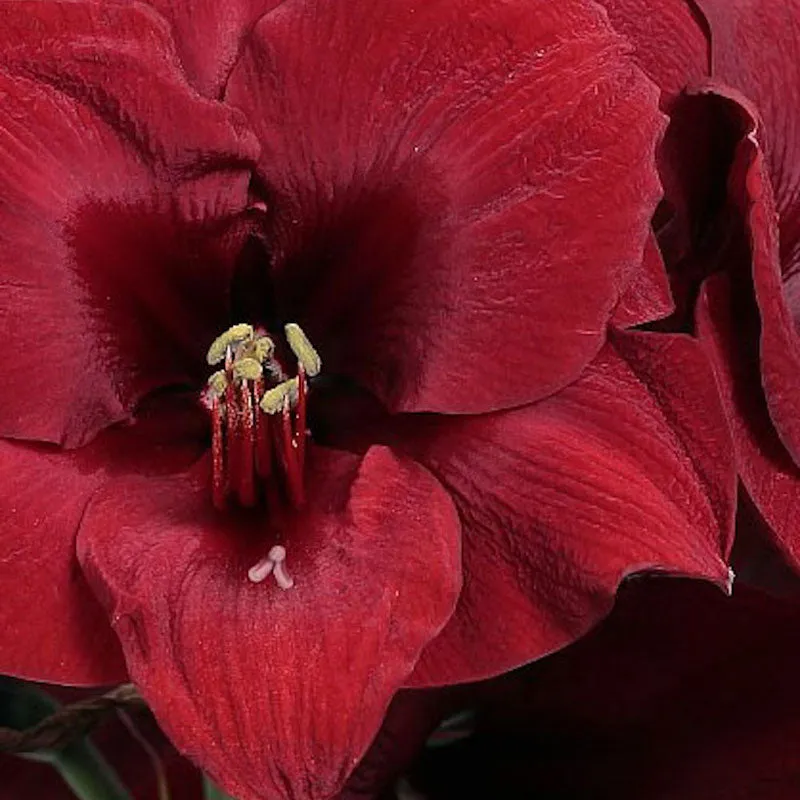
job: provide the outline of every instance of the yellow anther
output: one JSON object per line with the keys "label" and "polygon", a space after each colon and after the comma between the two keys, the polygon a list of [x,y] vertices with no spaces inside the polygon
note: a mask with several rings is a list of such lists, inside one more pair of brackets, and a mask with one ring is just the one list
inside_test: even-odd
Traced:
{"label": "yellow anther", "polygon": [[298,393],[298,379],[295,377],[279,384],[266,392],[263,396],[260,402],[260,407],[265,413],[272,414],[277,413],[283,409],[285,401],[288,398],[290,405],[296,404]]}
{"label": "yellow anther", "polygon": [[301,327],[295,323],[289,323],[285,325],[285,333],[287,342],[308,376],[313,377],[319,374],[322,365],[321,358],[306,336]]}
{"label": "yellow anther", "polygon": [[228,347],[253,338],[253,326],[243,323],[232,326],[213,341],[209,349],[207,355],[207,361],[209,365],[214,365],[224,360],[226,353]]}
{"label": "yellow anther", "polygon": [[274,350],[274,343],[270,337],[266,336],[259,336],[247,347],[247,355],[258,361],[261,365],[271,356]]}
{"label": "yellow anther", "polygon": [[226,375],[224,370],[219,370],[211,375],[208,379],[207,383],[212,392],[219,397],[224,393],[228,383]]}
{"label": "yellow anther", "polygon": [[247,380],[255,380],[261,377],[263,371],[261,363],[253,357],[246,357],[237,359],[234,363],[233,368],[233,373],[236,378]]}

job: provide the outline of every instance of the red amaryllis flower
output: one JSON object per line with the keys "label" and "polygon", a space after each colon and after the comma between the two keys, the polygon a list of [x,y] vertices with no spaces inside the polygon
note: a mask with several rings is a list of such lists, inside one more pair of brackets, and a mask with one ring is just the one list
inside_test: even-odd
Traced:
{"label": "red amaryllis flower", "polygon": [[[630,21],[626,30],[636,44],[638,59],[663,89],[671,119],[660,160],[671,213],[662,216],[658,239],[681,296],[699,279],[718,272],[704,283],[696,309],[698,334],[714,364],[734,434],[741,477],[774,540],[796,569],[800,564],[800,539],[795,521],[800,485],[800,402],[795,386],[800,364],[797,278],[800,265],[800,196],[797,189],[800,166],[798,47],[799,4],[793,0],[766,3],[664,0],[644,19],[629,0],[608,0],[611,18]],[[687,309],[698,298],[688,290]]]}
{"label": "red amaryllis flower", "polygon": [[558,654],[484,687],[480,696],[473,699],[475,735],[457,745],[429,752],[413,772],[412,780],[429,800],[467,796],[495,796],[510,800],[540,796],[551,798],[653,798],[657,800],[705,800],[712,798],[783,800],[796,794],[800,760],[796,745],[800,731],[800,697],[796,677],[800,661],[800,647],[794,634],[800,615],[797,603],[776,600],[737,583],[731,599],[708,587],[692,582],[651,580],[634,582],[620,592],[613,614],[586,638]]}
{"label": "red amaryllis flower", "polygon": [[[631,61],[630,48],[593,3],[362,0],[283,3],[259,19],[220,91],[209,89],[226,69],[213,51],[205,100],[186,84],[165,19],[147,6],[48,1],[0,5],[2,314],[6,387],[0,393],[3,499],[0,669],[62,683],[112,681],[129,672],[174,742],[238,797],[326,797],[336,793],[372,738],[397,688],[443,684],[495,675],[571,642],[607,612],[622,578],[645,568],[706,577],[725,586],[735,479],[727,431],[706,361],[686,337],[614,331],[669,311],[662,266],[647,231],[659,193],[653,150],[662,128],[656,89]],[[188,29],[179,5],[169,9],[176,32]]]}

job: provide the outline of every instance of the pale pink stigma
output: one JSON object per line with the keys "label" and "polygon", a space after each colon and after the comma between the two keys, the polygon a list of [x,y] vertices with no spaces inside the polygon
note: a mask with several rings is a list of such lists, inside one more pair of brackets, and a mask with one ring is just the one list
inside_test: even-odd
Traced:
{"label": "pale pink stigma", "polygon": [[286,557],[286,551],[284,547],[280,545],[275,545],[270,550],[267,556],[255,564],[248,572],[248,579],[254,583],[259,583],[266,579],[270,574],[274,575],[277,585],[284,590],[288,590],[294,586],[294,581],[288,573],[284,565]]}
{"label": "pale pink stigma", "polygon": [[284,563],[286,556],[285,548],[279,545],[274,545],[267,556],[274,562],[274,570],[273,574],[277,584],[281,589],[286,590],[291,589],[294,585],[294,581],[285,569]]}
{"label": "pale pink stigma", "polygon": [[247,574],[250,581],[254,583],[259,583],[266,579],[273,570],[275,563],[271,558],[267,557],[262,559],[249,569]]}

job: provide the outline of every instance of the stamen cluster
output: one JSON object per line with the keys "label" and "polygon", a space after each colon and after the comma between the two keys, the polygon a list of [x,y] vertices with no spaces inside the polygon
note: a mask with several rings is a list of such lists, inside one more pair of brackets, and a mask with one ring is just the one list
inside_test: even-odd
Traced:
{"label": "stamen cluster", "polygon": [[320,373],[321,360],[300,327],[292,322],[285,326],[286,342],[297,360],[296,375],[290,377],[276,355],[275,342],[267,333],[248,324],[237,324],[227,330],[212,343],[207,356],[208,365],[222,364],[221,368],[209,377],[202,399],[212,419],[212,497],[215,508],[224,509],[232,499],[248,508],[262,501],[270,507],[285,506],[300,507],[304,500],[303,477],[307,434],[306,422],[308,379]]}

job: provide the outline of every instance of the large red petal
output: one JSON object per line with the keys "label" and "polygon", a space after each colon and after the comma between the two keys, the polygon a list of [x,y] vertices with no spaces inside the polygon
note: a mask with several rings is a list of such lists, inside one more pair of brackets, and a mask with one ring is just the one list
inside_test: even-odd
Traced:
{"label": "large red petal", "polygon": [[226,321],[225,299],[234,252],[225,236],[233,217],[247,205],[248,165],[258,151],[238,112],[199,98],[182,79],[164,21],[143,5],[45,1],[0,4],[0,263],[0,333],[4,381],[0,396],[0,435],[79,446],[105,426],[127,417],[136,400],[155,386],[190,379],[207,345]]}
{"label": "large red petal", "polygon": [[125,473],[143,474],[168,472],[183,468],[197,457],[200,439],[191,425],[192,417],[180,403],[170,407],[163,403],[156,409],[143,412],[133,426],[112,428],[84,448],[65,452],[49,445],[30,445],[0,440],[0,580],[4,596],[0,608],[0,672],[37,680],[87,685],[113,682],[126,678],[122,655],[106,617],[80,572],[75,551],[75,536],[91,494],[110,476]]}
{"label": "large red petal", "polygon": [[99,474],[82,472],[68,455],[39,447],[8,443],[0,440],[0,478],[3,488],[0,505],[3,522],[0,532],[0,582],[3,587],[3,600],[0,610],[0,672],[33,679],[73,683],[96,684],[124,679],[126,672],[119,647],[103,612],[82,576],[75,554],[75,537],[89,497],[100,481]]}
{"label": "large red petal", "polygon": [[670,117],[670,124],[658,152],[659,171],[664,185],[665,200],[655,219],[659,244],[672,275],[679,312],[674,322],[688,324],[700,277],[693,274],[699,268],[696,255],[710,247],[715,235],[714,223],[725,196],[725,184],[736,141],[731,125],[718,97],[694,94],[693,89],[707,82],[712,72],[712,52],[708,22],[695,4],[686,0],[658,0],[654,3],[637,0],[600,0],[608,10],[613,25],[634,43],[637,61],[662,90],[661,105]]}
{"label": "large red petal", "polygon": [[[799,299],[800,274],[794,273],[782,283],[779,257],[778,220],[771,183],[764,158],[754,141],[746,140],[742,145],[742,165],[746,170],[741,200],[750,232],[753,284],[760,317],[760,353],[762,382],[771,417],[783,442],[796,461],[800,465],[800,397],[797,391],[797,381],[800,374],[800,339],[790,303],[792,299]],[[796,310],[800,315],[800,303]]]}
{"label": "large red petal", "polygon": [[795,388],[800,370],[800,343],[787,298],[787,285],[781,282],[777,237],[777,216],[766,162],[756,139],[757,129],[752,108],[740,97],[732,96],[746,127],[747,134],[740,142],[730,177],[731,202],[738,207],[744,227],[742,242],[735,238],[725,255],[728,277],[715,277],[707,283],[697,308],[697,331],[714,365],[724,402],[733,428],[740,474],[758,509],[774,533],[777,543],[796,565],[800,563],[800,543],[794,523],[800,479],[800,405]]}
{"label": "large red petal", "polygon": [[746,0],[695,0],[707,19],[711,31],[712,73],[714,78],[739,90],[753,102],[763,123],[757,134],[759,142],[764,148],[780,217],[780,247],[784,272],[800,271],[800,0],[779,0],[763,3]]}
{"label": "large red petal", "polygon": [[130,673],[174,742],[241,800],[256,798],[330,798],[341,786],[376,733],[392,695],[410,674],[424,645],[435,636],[452,613],[461,582],[458,521],[451,500],[425,469],[376,447],[362,457],[320,453],[310,480],[310,508],[281,529],[295,586],[284,592],[270,579],[258,586],[247,581],[247,569],[275,543],[275,528],[261,513],[241,520],[212,510],[205,483],[186,479],[161,480],[129,479],[110,485],[92,500],[79,535],[79,555],[93,586],[103,598],[124,650]]}
{"label": "large red petal", "polygon": [[619,583],[627,576],[646,569],[704,578],[726,587],[729,577],[725,561],[731,544],[736,482],[731,442],[710,369],[697,344],[686,336],[624,333],[616,335],[578,382],[536,405],[491,416],[434,420],[406,440],[418,459],[434,473],[454,497],[464,527],[464,586],[455,615],[440,636],[426,649],[414,674],[414,684],[435,684],[484,678],[537,658],[574,641],[609,611]]}
{"label": "large red petal", "polygon": [[800,537],[796,521],[800,515],[800,470],[783,445],[772,423],[761,386],[757,348],[757,314],[745,292],[733,292],[727,275],[718,275],[706,281],[697,306],[697,333],[714,366],[723,402],[730,420],[740,476],[780,549],[790,560],[796,569],[800,569]]}
{"label": "large red petal", "polygon": [[264,147],[259,169],[272,199],[272,241],[282,308],[305,324],[332,369],[355,375],[395,409],[480,412],[512,406],[543,397],[574,379],[602,345],[611,310],[640,265],[651,213],[659,196],[653,149],[662,128],[655,87],[633,66],[626,43],[613,33],[602,10],[580,0],[487,0],[367,0],[328,2],[289,0],[261,20],[229,82],[226,99],[246,111]]}
{"label": "large red petal", "polygon": [[683,93],[686,87],[708,77],[710,68],[709,43],[705,21],[691,2],[684,0],[598,0],[606,8],[612,25],[635,46],[635,59],[661,90],[660,105],[670,116],[670,125],[658,153],[659,170],[664,186],[666,203],[662,208],[658,218],[659,241],[668,256],[684,254],[697,227],[698,214],[704,214],[707,207],[706,188],[715,156],[717,143],[706,141],[713,135],[703,110],[696,103],[687,103]]}
{"label": "large red petal", "polygon": [[147,0],[148,4],[154,7],[170,22],[180,60],[190,82],[206,97],[218,98],[243,44],[259,17],[278,5],[283,0],[227,0],[223,3],[218,0]]}
{"label": "large red petal", "polygon": [[709,44],[705,22],[691,1],[684,0],[595,0],[605,7],[614,28],[629,39],[636,46],[636,60],[662,90],[662,107],[669,109],[687,85],[708,77],[710,64]]}

